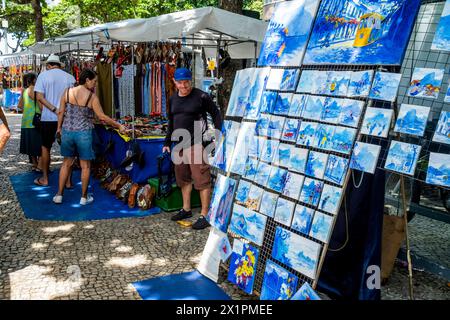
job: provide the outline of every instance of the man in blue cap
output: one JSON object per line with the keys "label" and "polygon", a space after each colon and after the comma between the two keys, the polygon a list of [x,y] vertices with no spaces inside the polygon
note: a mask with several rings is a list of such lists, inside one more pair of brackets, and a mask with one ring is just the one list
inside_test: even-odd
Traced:
{"label": "man in blue cap", "polygon": [[183,200],[183,208],[176,214],[172,218],[173,221],[181,220],[192,217],[191,205],[190,200],[193,186],[199,191],[202,205],[201,214],[199,218],[192,226],[193,229],[204,229],[210,225],[205,218],[208,212],[211,195],[211,177],[209,165],[207,161],[207,156],[204,152],[203,141],[203,134],[207,128],[207,112],[211,115],[216,129],[221,130],[222,124],[222,119],[220,111],[208,94],[192,86],[192,75],[191,71],[185,68],[180,68],[175,71],[174,80],[177,92],[172,95],[169,100],[169,126],[168,131],[163,149],[163,152],[171,152],[171,146],[172,142],[178,142],[177,146],[174,147],[172,157],[174,164],[177,185],[181,188]]}

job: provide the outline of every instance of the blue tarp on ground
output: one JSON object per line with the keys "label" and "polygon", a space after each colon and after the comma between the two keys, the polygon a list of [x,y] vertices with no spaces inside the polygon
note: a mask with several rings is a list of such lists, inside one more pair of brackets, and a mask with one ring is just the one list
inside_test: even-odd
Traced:
{"label": "blue tarp on ground", "polygon": [[114,195],[108,191],[100,187],[98,180],[91,179],[90,183],[89,192],[93,193],[94,199],[94,203],[84,206],[79,205],[81,193],[80,171],[74,171],[73,177],[74,189],[65,191],[63,204],[56,205],[52,201],[53,196],[57,193],[59,171],[55,171],[49,175],[49,187],[41,187],[33,184],[33,180],[41,175],[31,172],[10,177],[12,184],[26,217],[35,220],[66,221],[83,221],[135,217],[142,217],[152,215],[161,212],[160,208],[155,207],[149,210],[143,211],[138,208],[130,209],[126,203],[116,199]]}
{"label": "blue tarp on ground", "polygon": [[230,300],[230,297],[214,282],[195,270],[195,271],[186,273],[163,276],[133,283],[133,285],[144,300]]}

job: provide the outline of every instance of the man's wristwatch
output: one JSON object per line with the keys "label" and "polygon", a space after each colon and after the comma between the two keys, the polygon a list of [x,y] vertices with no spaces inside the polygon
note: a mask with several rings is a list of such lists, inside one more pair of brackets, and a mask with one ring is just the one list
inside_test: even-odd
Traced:
{"label": "man's wristwatch", "polygon": [[51,111],[54,113],[58,110],[57,109],[55,106]]}

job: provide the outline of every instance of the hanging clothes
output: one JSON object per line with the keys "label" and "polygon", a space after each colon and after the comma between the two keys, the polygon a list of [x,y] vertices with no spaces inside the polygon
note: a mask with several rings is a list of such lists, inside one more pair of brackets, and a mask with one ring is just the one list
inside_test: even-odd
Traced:
{"label": "hanging clothes", "polygon": [[112,84],[112,73],[111,64],[99,63],[97,65],[97,77],[98,77],[96,93],[99,99],[101,105],[105,114],[111,117],[114,115],[113,105]]}
{"label": "hanging clothes", "polygon": [[166,114],[167,106],[166,87],[165,85],[167,77],[166,74],[165,64],[163,62],[161,65],[161,73],[162,77],[161,82],[161,101],[162,107],[161,114],[165,117],[167,113]]}
{"label": "hanging clothes", "polygon": [[150,77],[151,67],[149,63],[145,63],[145,69],[143,85],[143,114],[148,115],[149,113],[149,106],[150,96],[149,98],[150,92]]}
{"label": "hanging clothes", "polygon": [[134,82],[134,65],[122,65],[123,69],[122,77],[118,79],[119,85],[119,95],[120,115],[121,117],[129,115],[135,115],[135,105]]}
{"label": "hanging clothes", "polygon": [[142,81],[142,66],[141,64],[137,64],[136,66],[135,64],[136,70],[136,74],[134,78],[134,86],[135,90],[134,91],[135,109],[135,113],[138,114],[142,114],[142,98],[141,94],[142,90],[141,91]]}

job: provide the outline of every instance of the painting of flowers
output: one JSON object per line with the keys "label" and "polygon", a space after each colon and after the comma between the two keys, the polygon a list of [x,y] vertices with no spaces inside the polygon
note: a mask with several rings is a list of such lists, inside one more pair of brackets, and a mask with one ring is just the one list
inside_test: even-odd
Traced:
{"label": "painting of flowers", "polygon": [[253,294],[253,286],[256,275],[257,265],[259,254],[259,250],[256,248],[248,244],[243,244],[243,251],[240,253],[232,252],[230,260],[230,264],[228,276],[228,280],[232,283],[238,286],[240,289],[249,294]]}

